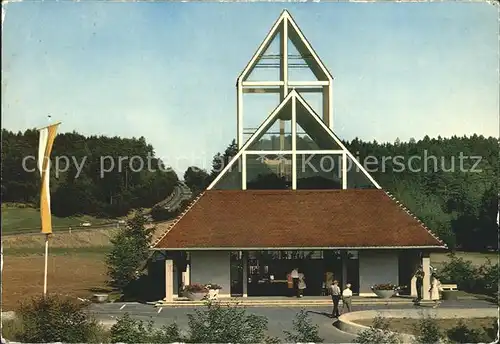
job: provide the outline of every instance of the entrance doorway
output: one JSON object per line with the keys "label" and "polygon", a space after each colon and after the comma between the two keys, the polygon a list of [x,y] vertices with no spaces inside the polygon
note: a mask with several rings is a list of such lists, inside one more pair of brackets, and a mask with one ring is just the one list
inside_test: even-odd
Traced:
{"label": "entrance doorway", "polygon": [[243,283],[247,282],[243,280],[243,255],[241,251],[231,251],[230,254],[230,278],[231,282],[230,289],[230,293],[232,297],[238,297],[243,296]]}

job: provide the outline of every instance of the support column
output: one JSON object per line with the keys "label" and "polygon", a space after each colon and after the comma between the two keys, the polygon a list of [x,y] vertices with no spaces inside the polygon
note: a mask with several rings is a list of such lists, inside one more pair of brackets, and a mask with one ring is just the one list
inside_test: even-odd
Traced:
{"label": "support column", "polygon": [[248,285],[248,253],[247,251],[243,251],[242,254],[242,261],[243,265],[242,269],[243,269],[242,273],[242,277],[243,297],[248,297],[248,291],[247,293]]}
{"label": "support column", "polygon": [[188,261],[186,264],[185,271],[182,272],[182,284],[185,286],[190,285],[190,265]]}
{"label": "support column", "polygon": [[346,251],[342,251],[341,255],[342,269],[342,285],[340,286],[341,290],[343,290],[346,284],[347,282],[348,284],[347,277],[347,262],[348,256]]}
{"label": "support column", "polygon": [[169,259],[165,259],[165,296],[164,300],[168,302],[172,302],[173,300],[173,291],[174,293],[173,287],[174,277],[173,260]]}
{"label": "support column", "polygon": [[431,299],[429,291],[430,287],[430,278],[431,280],[430,271],[430,256],[428,252],[423,252],[422,259],[422,267],[425,274],[424,276],[423,283],[423,287],[422,294],[423,300],[429,300]]}

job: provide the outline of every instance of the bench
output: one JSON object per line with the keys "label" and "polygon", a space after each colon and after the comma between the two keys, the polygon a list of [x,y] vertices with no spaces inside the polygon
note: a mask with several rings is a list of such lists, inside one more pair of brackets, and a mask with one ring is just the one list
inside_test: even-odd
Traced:
{"label": "bench", "polygon": [[443,291],[457,291],[458,289],[457,284],[442,284],[441,287]]}

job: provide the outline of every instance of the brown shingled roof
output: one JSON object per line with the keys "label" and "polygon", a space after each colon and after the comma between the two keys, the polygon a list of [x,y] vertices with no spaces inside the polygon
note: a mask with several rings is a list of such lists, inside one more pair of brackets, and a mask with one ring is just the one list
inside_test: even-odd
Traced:
{"label": "brown shingled roof", "polygon": [[192,207],[164,236],[153,248],[160,249],[221,248],[320,248],[405,247],[444,247],[444,243],[431,234],[420,222],[408,213],[381,189],[353,189],[346,190],[208,190]]}

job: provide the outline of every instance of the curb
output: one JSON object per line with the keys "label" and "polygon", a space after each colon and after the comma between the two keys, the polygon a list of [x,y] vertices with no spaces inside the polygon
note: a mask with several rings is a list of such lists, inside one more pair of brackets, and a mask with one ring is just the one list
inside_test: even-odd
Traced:
{"label": "curb", "polygon": [[[419,319],[424,316],[430,316],[439,319],[466,318],[489,317],[498,318],[498,309],[494,308],[457,308],[451,309],[447,308],[441,309],[407,309],[403,310],[399,309],[375,310],[357,311],[341,315],[335,324],[339,330],[350,334],[357,335],[361,332],[370,328],[369,326],[362,325],[355,322],[357,320],[368,319],[372,319],[379,315],[385,318],[402,318]],[[405,342],[414,342],[415,336],[404,333],[397,333],[390,331],[396,334]]]}
{"label": "curb", "polygon": [[[245,307],[298,307],[302,306],[315,307],[332,307],[332,301],[302,301],[298,302],[290,301],[258,301],[218,300],[217,302],[224,306],[231,306],[229,305]],[[154,304],[155,307],[171,307],[175,308],[182,307],[190,307],[205,306],[207,302],[199,301],[178,301],[166,302],[162,301]],[[356,302],[352,301],[352,305],[362,305],[366,306],[373,305],[413,305],[413,302],[405,300],[399,301],[360,301],[362,300]],[[421,302],[424,304],[432,304],[432,302]]]}

